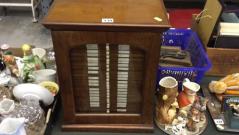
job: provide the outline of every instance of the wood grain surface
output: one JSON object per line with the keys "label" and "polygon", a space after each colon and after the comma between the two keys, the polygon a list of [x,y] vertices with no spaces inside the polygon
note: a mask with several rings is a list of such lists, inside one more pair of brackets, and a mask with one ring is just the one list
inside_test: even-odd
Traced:
{"label": "wood grain surface", "polygon": [[[92,30],[96,30],[96,29],[100,30],[105,29],[109,30],[109,29],[113,30],[117,29],[118,30],[139,30],[141,31],[146,29],[155,31],[161,29],[162,27],[166,28],[170,27],[168,19],[165,11],[166,11],[162,0],[111,0],[56,0],[53,5],[49,12],[48,16],[44,19],[43,23],[49,28],[54,29],[76,30],[77,29]],[[102,18],[111,18],[114,20],[113,23],[102,23]],[[158,17],[163,21],[158,21],[153,18]]]}
{"label": "wood grain surface", "polygon": [[235,49],[217,48],[209,48],[208,46],[207,51],[208,56],[212,63],[212,68],[206,73],[207,75],[222,76],[226,76],[226,75],[234,73],[238,73],[239,71],[239,57],[238,55],[239,49]]}
{"label": "wood grain surface", "polygon": [[[56,55],[56,61],[59,79],[59,83],[62,90],[61,96],[62,96],[64,112],[64,122],[63,129],[69,131],[75,130],[86,131],[134,132],[152,132],[153,126],[153,95],[156,85],[156,75],[159,57],[161,41],[161,33],[170,27],[162,0],[122,0],[118,1],[112,0],[56,0],[53,5],[48,15],[43,22],[44,25],[52,30],[53,44]],[[109,18],[114,20],[110,23],[106,23],[102,22],[102,18]]]}

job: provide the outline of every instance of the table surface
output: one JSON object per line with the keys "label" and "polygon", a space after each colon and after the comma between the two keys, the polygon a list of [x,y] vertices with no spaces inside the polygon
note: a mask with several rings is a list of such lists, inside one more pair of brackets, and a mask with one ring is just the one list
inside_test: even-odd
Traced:
{"label": "table surface", "polygon": [[[155,128],[154,133],[104,133],[86,132],[63,132],[61,131],[62,117],[62,109],[60,109],[60,110],[55,117],[56,117],[55,122],[54,120],[51,127],[53,128],[49,129],[52,135],[160,135],[165,134],[164,132],[155,126]],[[239,133],[223,132],[221,132],[217,131],[217,130],[211,118],[211,117],[207,111],[208,123],[208,125],[206,129],[203,133],[202,135],[224,135],[239,134]],[[202,84],[207,84],[212,80],[218,80],[218,78],[212,77],[205,77],[202,81],[201,85]]]}
{"label": "table surface", "polygon": [[[76,25],[74,24],[89,25],[107,25],[111,26],[114,25],[129,26],[133,26],[138,25],[147,27],[169,27],[169,23],[164,4],[161,0],[146,0],[148,1],[142,0],[56,0],[50,10],[47,17],[44,19],[43,24],[54,24],[56,25],[63,24]],[[114,23],[102,23],[102,18],[112,18]],[[153,18],[158,17],[163,21],[158,21]]]}

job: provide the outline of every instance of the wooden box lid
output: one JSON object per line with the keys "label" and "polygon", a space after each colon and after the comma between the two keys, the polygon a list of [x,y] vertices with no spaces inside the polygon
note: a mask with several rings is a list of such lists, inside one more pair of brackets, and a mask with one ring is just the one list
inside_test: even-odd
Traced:
{"label": "wooden box lid", "polygon": [[[151,30],[155,31],[162,30],[162,28],[166,28],[170,27],[164,4],[161,0],[55,0],[48,14],[44,19],[43,23],[47,28],[54,29],[63,29],[70,30],[68,29],[78,30],[76,29],[85,30],[124,30],[131,30],[135,31],[142,30]],[[114,22],[110,23],[102,23],[102,18],[112,18]],[[161,18],[159,19],[153,19],[156,17]],[[157,21],[161,19],[163,20],[161,21]]]}
{"label": "wooden box lid", "polygon": [[194,16],[193,17],[193,24],[192,29],[197,32],[197,33],[203,44],[206,49],[207,49],[208,44],[212,36],[213,32],[214,31],[217,24],[220,18],[221,14],[223,10],[223,8],[222,4],[220,0],[207,0],[205,5],[204,8],[201,13],[198,17]]}

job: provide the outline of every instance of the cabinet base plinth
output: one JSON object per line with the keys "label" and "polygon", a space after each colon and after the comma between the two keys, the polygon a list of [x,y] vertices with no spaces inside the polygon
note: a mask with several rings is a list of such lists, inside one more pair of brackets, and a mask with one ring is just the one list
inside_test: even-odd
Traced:
{"label": "cabinet base plinth", "polygon": [[139,132],[152,133],[154,128],[153,125],[147,124],[65,124],[63,125],[62,126],[62,130],[65,131],[76,131],[93,132]]}

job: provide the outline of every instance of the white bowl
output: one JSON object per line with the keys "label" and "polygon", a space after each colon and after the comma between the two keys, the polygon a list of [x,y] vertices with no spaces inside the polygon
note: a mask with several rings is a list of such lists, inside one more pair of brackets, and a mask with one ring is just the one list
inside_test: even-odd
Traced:
{"label": "white bowl", "polygon": [[13,95],[18,99],[27,98],[32,97],[30,98],[35,98],[39,100],[44,101],[42,102],[46,105],[50,105],[54,100],[54,97],[51,92],[50,92],[45,88],[39,85],[30,83],[23,83],[25,84],[20,84],[14,87],[13,90]]}
{"label": "white bowl", "polygon": [[51,81],[55,82],[56,80],[56,71],[52,69],[43,69],[34,71],[33,72],[32,74],[34,79],[36,83],[39,83],[45,81]]}

